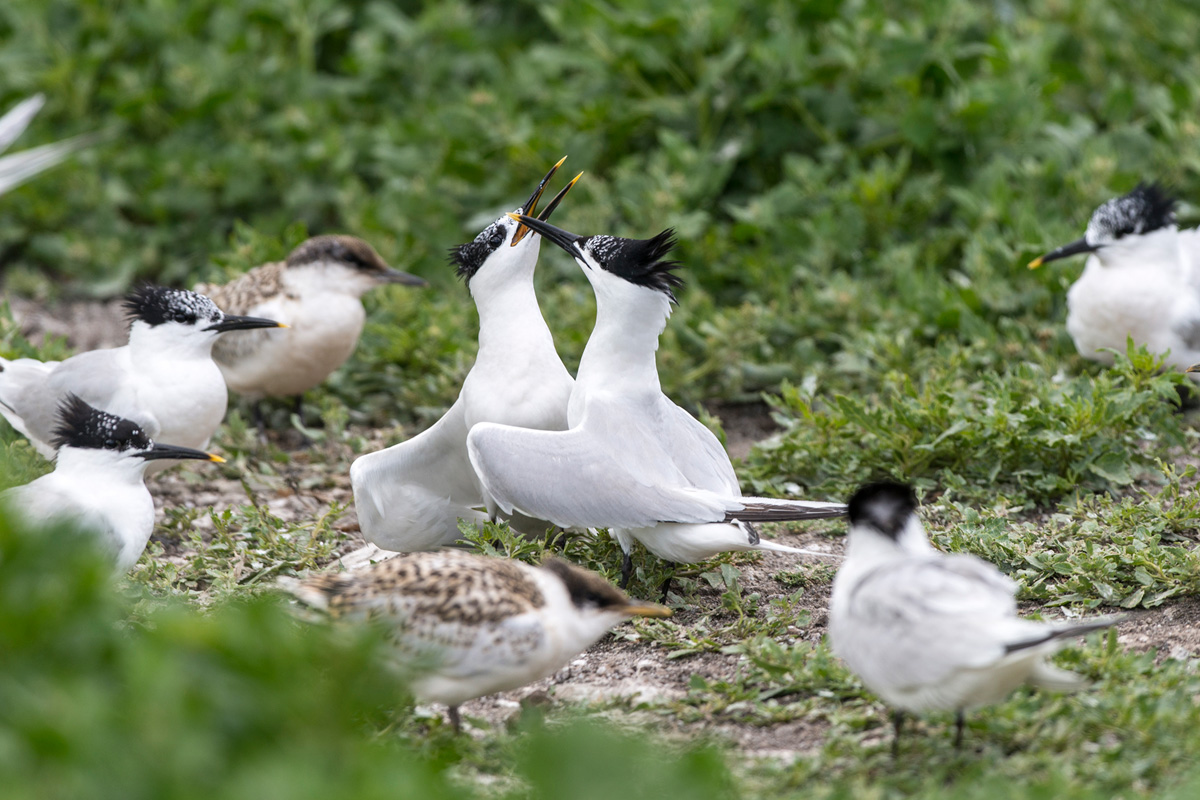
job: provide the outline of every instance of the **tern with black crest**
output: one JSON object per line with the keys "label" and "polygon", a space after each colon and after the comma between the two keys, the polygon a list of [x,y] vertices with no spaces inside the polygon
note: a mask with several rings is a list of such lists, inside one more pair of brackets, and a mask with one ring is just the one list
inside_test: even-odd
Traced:
{"label": "tern with black crest", "polygon": [[754,522],[832,518],[844,514],[844,504],[743,497],[728,455],[714,434],[662,393],[654,357],[681,279],[673,271],[679,266],[668,258],[675,241],[670,230],[646,240],[572,234],[526,214],[513,217],[571,254],[593,287],[597,300],[596,324],[583,353],[568,407],[568,431],[540,431],[493,423],[474,425],[467,440],[471,459],[497,509],[549,520],[564,528],[609,527],[626,554],[623,585],[631,571],[630,550],[635,539],[656,556],[674,562],[697,562],[726,551],[765,550],[808,553],[759,538]]}
{"label": "tern with black crest", "polygon": [[164,460],[225,461],[220,456],[188,448],[155,443],[137,424],[94,408],[76,396],[68,394],[58,411],[53,443],[59,448],[54,471],[27,484],[4,491],[0,498],[24,523],[37,525],[68,524],[101,536],[106,547],[112,552],[117,570],[124,573],[137,562],[153,531],[155,515],[153,500],[143,480],[147,467],[154,462]]}
{"label": "tern with black crest", "polygon": [[1109,365],[1113,364],[1113,351],[1125,353],[1128,337],[1157,355],[1169,352],[1168,363],[1180,370],[1200,360],[1200,229],[1179,230],[1175,220],[1175,199],[1157,184],[1140,184],[1130,192],[1105,202],[1093,212],[1083,237],[1031,261],[1031,270],[1053,261],[1076,255],[1088,255],[1082,276],[1068,290],[1067,328],[1081,356]]}
{"label": "tern with black crest", "polygon": [[[474,299],[479,315],[479,348],[475,361],[454,404],[437,423],[413,439],[358,458],[350,468],[356,508],[364,537],[375,545],[389,550],[425,550],[452,543],[459,538],[458,520],[482,521],[490,501],[467,455],[467,434],[477,423],[490,422],[543,430],[564,430],[567,425],[567,405],[573,382],[556,351],[553,339],[538,306],[533,280],[541,237],[504,214],[469,242],[451,250],[451,259]],[[522,208],[532,214],[547,184],[562,163],[561,159],[546,175]],[[512,524],[528,534],[543,534],[550,525],[540,520],[514,520]],[[546,220],[580,176],[576,176],[543,210],[539,219]]]}
{"label": "tern with black crest", "polygon": [[224,418],[228,397],[224,379],[212,356],[212,346],[220,335],[229,331],[281,327],[275,320],[224,314],[208,297],[184,290],[147,286],[133,291],[124,302],[131,321],[127,346],[81,353],[61,362],[43,362],[32,359],[0,360],[0,413],[47,458],[53,458],[58,405],[71,393],[102,410],[134,422],[159,443],[203,449]]}
{"label": "tern with black crest", "polygon": [[829,608],[829,634],[833,650],[868,687],[896,710],[894,718],[898,738],[903,712],[954,711],[957,716],[956,744],[961,744],[965,710],[998,702],[1024,683],[1067,692],[1084,686],[1081,677],[1050,665],[1047,658],[1075,637],[1116,624],[1115,618],[1040,623],[1017,616],[1016,584],[992,565],[971,555],[941,553],[931,546],[916,512],[916,499],[911,487],[894,483],[878,483],[861,488],[851,499],[848,508],[850,526],[846,554],[835,578]]}

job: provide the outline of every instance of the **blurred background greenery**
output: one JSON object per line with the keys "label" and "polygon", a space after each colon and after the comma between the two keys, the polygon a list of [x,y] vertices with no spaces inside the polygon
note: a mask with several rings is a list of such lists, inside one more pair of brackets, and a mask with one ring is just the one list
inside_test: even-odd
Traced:
{"label": "blurred background greenery", "polygon": [[[889,473],[978,506],[1046,509],[1082,493],[1128,488],[1195,434],[1165,400],[1179,376],[1157,375],[1152,355],[1132,351],[1111,371],[1081,360],[1063,329],[1064,291],[1082,266],[1070,261],[1029,273],[1028,259],[1080,235],[1094,206],[1142,180],[1163,179],[1185,199],[1200,196],[1200,10],[1194,2],[889,0],[571,2],[385,2],[381,0],[6,0],[0,4],[0,108],[40,90],[49,100],[20,146],[100,130],[101,143],[0,200],[0,293],[43,300],[115,296],[139,279],[189,287],[281,256],[308,233],[347,232],[367,238],[394,266],[429,278],[427,291],[388,288],[369,296],[370,323],[355,357],[309,400],[355,425],[428,424],[452,401],[475,352],[476,317],[444,254],[524,199],[551,162],[568,153],[566,172],[587,171],[554,220],[576,232],[644,236],[674,226],[687,283],[658,355],[665,390],[689,406],[769,399],[785,435],[750,456],[741,472],[749,489],[837,496],[872,474]],[[371,666],[372,641],[295,627],[272,602],[225,602],[208,617],[112,594],[100,578],[36,548],[28,564],[0,548],[0,768],[11,796],[276,796],[379,796],[471,793],[455,769],[501,775],[500,796],[612,797],[601,776],[623,775],[622,794],[659,797],[672,785],[698,797],[731,795],[724,765],[707,749],[645,759],[664,745],[584,727],[569,735],[458,741],[415,724]],[[875,786],[885,768],[834,742],[822,759],[770,778],[771,792],[807,796],[891,796],[921,787],[926,796],[1045,797],[1113,796],[1137,770],[1141,797],[1177,781],[1195,747],[1182,738],[1117,764],[1075,742],[1045,745],[1027,782],[986,778],[1001,753],[956,787],[963,763],[942,754],[943,774],[914,767]],[[1199,592],[1189,558],[1172,556],[1170,575],[1145,572],[1200,512],[1163,516],[1148,496],[1061,514],[1135,532],[1115,545],[1102,534],[1056,562],[1036,525],[1005,532],[967,511],[959,549],[976,549],[1040,586],[1071,571],[1070,602],[1156,605],[1171,594]],[[586,343],[594,307],[590,290],[565,255],[547,246],[538,275],[542,306],[569,367]],[[1128,707],[1191,724],[1189,672],[1181,667],[1146,690],[1173,700],[1129,700]],[[3,486],[45,469],[6,427],[0,434]],[[0,355],[62,356],[61,343],[33,350],[0,313]],[[1154,665],[1112,667],[1112,684],[1148,685]],[[1185,498],[1191,484],[1170,471],[1151,479]],[[1086,759],[1087,782],[1072,781],[1077,759]],[[828,764],[835,780],[813,785]]]}

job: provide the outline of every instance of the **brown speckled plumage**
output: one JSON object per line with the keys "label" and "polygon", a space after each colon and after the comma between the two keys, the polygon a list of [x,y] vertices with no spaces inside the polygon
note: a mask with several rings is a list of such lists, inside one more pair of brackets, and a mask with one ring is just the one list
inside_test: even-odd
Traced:
{"label": "brown speckled plumage", "polygon": [[256,305],[266,298],[274,296],[283,292],[283,274],[287,266],[286,262],[270,262],[255,268],[224,285],[210,284],[201,284],[195,287],[195,291],[210,297],[224,312],[232,314],[247,314]]}
{"label": "brown speckled plumage", "polygon": [[325,595],[325,609],[334,617],[366,615],[373,618],[390,615],[420,616],[444,622],[473,625],[499,621],[543,606],[545,601],[537,586],[516,563],[455,551],[435,551],[403,555],[354,573],[326,573],[310,577],[303,583],[307,589]]}

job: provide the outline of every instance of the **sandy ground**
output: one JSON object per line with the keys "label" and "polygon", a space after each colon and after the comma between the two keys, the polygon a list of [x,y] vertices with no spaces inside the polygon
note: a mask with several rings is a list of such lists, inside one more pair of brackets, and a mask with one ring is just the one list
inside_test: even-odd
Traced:
{"label": "sandy ground", "polygon": [[[666,649],[621,639],[620,635],[604,639],[552,677],[518,690],[464,704],[463,715],[499,727],[519,712],[522,703],[608,703],[622,699],[655,724],[687,736],[717,734],[749,754],[787,760],[820,747],[828,726],[823,721],[803,719],[771,726],[743,725],[725,721],[683,724],[673,716],[653,713],[653,707],[684,697],[693,674],[712,679],[733,677],[739,668],[739,655],[708,653],[670,660]],[[329,465],[347,465],[354,455],[342,444],[326,444],[327,451],[303,450],[291,452],[289,463],[278,468],[278,475],[243,475],[258,502],[265,503],[273,514],[287,521],[308,519],[334,501],[349,506],[335,526],[347,536],[339,554],[351,554],[364,546],[353,509],[351,487],[345,469]],[[10,303],[25,336],[38,343],[47,335],[64,337],[73,349],[117,346],[125,340],[123,316],[118,302],[99,303],[80,301],[61,304],[48,311],[32,301],[12,299]],[[1200,598],[1183,598],[1156,609],[1132,612],[1118,628],[1121,645],[1137,651],[1156,650],[1160,658],[1186,658],[1200,656]],[[157,507],[225,507],[247,502],[242,482],[190,466],[151,478]],[[764,404],[721,406],[711,409],[723,421],[731,454],[743,458],[754,444],[777,431]],[[771,598],[792,595],[796,590],[773,577],[804,564],[837,563],[819,558],[766,553],[757,562],[741,565],[743,591],[761,593],[763,608]],[[811,612],[810,624],[791,633],[795,640],[817,641],[824,634],[829,584],[806,586],[801,604]],[[815,532],[776,535],[782,543],[841,554],[842,538]],[[699,592],[699,607],[677,609],[675,621],[685,624],[720,604],[719,591],[704,586]],[[182,542],[156,535],[169,560],[183,556]],[[356,431],[367,438],[372,450],[383,445],[384,431]],[[195,523],[200,532],[211,530],[211,522],[202,514]],[[840,524],[820,528],[840,535]],[[1046,617],[1058,616],[1056,609],[1045,609]]]}

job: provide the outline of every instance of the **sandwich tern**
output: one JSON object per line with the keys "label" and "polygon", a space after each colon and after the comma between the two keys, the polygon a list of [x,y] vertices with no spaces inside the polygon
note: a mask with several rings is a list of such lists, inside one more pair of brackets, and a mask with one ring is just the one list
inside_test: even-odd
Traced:
{"label": "sandwich tern", "polygon": [[956,746],[961,745],[965,710],[999,701],[1024,683],[1067,692],[1084,686],[1083,678],[1050,665],[1046,659],[1074,637],[1115,624],[1119,619],[1103,618],[1074,622],[1040,622],[1017,617],[1014,582],[990,564],[972,555],[940,553],[930,544],[916,512],[916,499],[911,487],[894,483],[876,483],[861,488],[847,506],[850,524],[845,558],[835,577],[829,608],[829,634],[833,651],[860,677],[867,687],[895,709],[894,718],[897,742],[904,713],[952,709],[956,714]]}
{"label": "sandwich tern", "polygon": [[[91,141],[92,137],[84,135],[0,157],[0,194],[7,192],[39,173],[61,162],[71,154]],[[19,103],[0,118],[0,153],[4,152],[24,131],[44,104],[44,95],[37,94]]]}
{"label": "sandwich tern", "polygon": [[328,235],[309,238],[293,250],[285,261],[265,264],[224,285],[199,284],[193,290],[209,297],[226,313],[270,318],[288,325],[288,330],[261,330],[234,332],[220,338],[213,347],[213,355],[231,391],[257,401],[265,397],[297,396],[297,407],[303,393],[321,383],[353,354],[366,320],[361,298],[368,290],[387,284],[427,286],[421,278],[391,268],[367,242],[353,236]]}
{"label": "sandwich tern", "polygon": [[1175,223],[1175,200],[1156,184],[1140,184],[1127,194],[1109,200],[1094,210],[1083,237],[1031,261],[1031,270],[1049,262],[1079,254],[1089,254],[1083,273],[1067,292],[1067,328],[1081,356],[1111,366],[1114,351],[1125,352],[1128,337],[1158,355],[1170,351],[1168,362],[1179,370],[1200,360],[1200,230],[1180,231]]}
{"label": "sandwich tern", "polygon": [[135,422],[152,438],[164,444],[204,449],[224,417],[228,397],[224,379],[212,358],[212,345],[223,332],[282,326],[273,320],[224,314],[209,298],[189,291],[147,286],[136,290],[126,297],[125,306],[132,321],[127,346],[81,353],[61,362],[43,362],[33,359],[0,360],[0,413],[47,458],[53,458],[57,407],[69,392],[103,410]]}
{"label": "sandwich tern", "polygon": [[63,522],[100,535],[114,556],[117,571],[125,572],[137,562],[153,531],[156,510],[143,478],[150,461],[193,459],[221,463],[222,457],[190,448],[155,443],[136,423],[94,408],[73,394],[67,394],[58,413],[53,443],[59,448],[54,471],[25,485],[6,490],[0,497],[25,523],[40,526]]}
{"label": "sandwich tern", "polygon": [[467,443],[471,461],[499,509],[545,519],[565,528],[609,527],[624,551],[622,587],[627,585],[632,567],[630,552],[635,539],[660,558],[675,562],[698,562],[725,551],[766,550],[828,556],[760,539],[753,522],[832,518],[845,514],[844,504],[743,497],[730,458],[713,433],[662,393],[654,356],[674,299],[672,289],[683,282],[672,272],[679,265],[666,259],[675,242],[669,229],[648,240],[574,235],[528,215],[515,215],[518,220],[574,256],[594,289],[597,304],[596,323],[583,353],[568,407],[568,431],[531,430],[503,424],[481,423],[471,428]]}
{"label": "sandwich tern", "polygon": [[672,613],[666,607],[634,601],[596,574],[554,558],[538,566],[450,549],[401,555],[355,572],[323,573],[302,580],[281,579],[281,585],[309,607],[335,617],[368,620],[388,627],[404,665],[427,664],[427,670],[414,676],[411,687],[418,701],[445,703],[456,730],[460,727],[458,705],[470,699],[519,687],[556,672],[615,625],[634,616],[665,617]]}
{"label": "sandwich tern", "polygon": [[[541,238],[503,214],[471,241],[451,250],[451,259],[469,289],[479,313],[479,345],[475,363],[465,379],[457,400],[438,422],[414,438],[355,460],[350,472],[362,535],[371,543],[390,550],[426,550],[449,544],[460,538],[457,520],[483,521],[488,499],[467,455],[466,438],[474,424],[495,422],[527,428],[563,431],[567,426],[567,405],[574,382],[559,357],[537,302],[533,280]],[[546,185],[566,157],[549,170],[522,208],[533,214]],[[539,521],[514,519],[512,524],[529,534],[542,533],[550,525]],[[543,210],[540,219],[547,219],[580,176],[575,176]]]}

